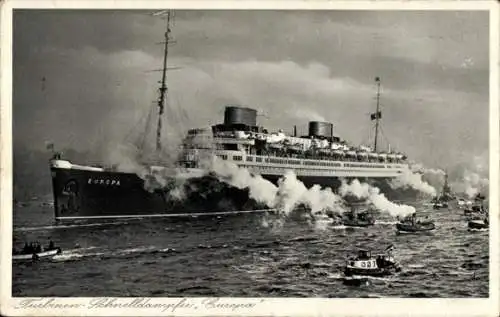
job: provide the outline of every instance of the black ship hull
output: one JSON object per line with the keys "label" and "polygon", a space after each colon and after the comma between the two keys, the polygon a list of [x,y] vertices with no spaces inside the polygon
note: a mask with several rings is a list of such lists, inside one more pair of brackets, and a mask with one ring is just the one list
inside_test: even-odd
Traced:
{"label": "black ship hull", "polygon": [[[223,214],[239,211],[243,212],[268,210],[269,206],[252,199],[247,189],[240,189],[229,185],[221,181],[217,177],[209,175],[191,177],[184,181],[173,178],[165,180],[165,184],[154,189],[146,189],[150,187],[146,181],[134,173],[61,168],[51,166],[54,199],[55,219],[62,220],[148,217],[188,215]],[[297,178],[308,188],[317,185],[331,188],[335,191],[342,183],[342,179],[331,177],[306,176]],[[359,181],[367,181],[378,187],[390,198],[390,187],[387,179],[364,179]],[[261,176],[276,185],[281,177],[276,175],[267,175]]]}

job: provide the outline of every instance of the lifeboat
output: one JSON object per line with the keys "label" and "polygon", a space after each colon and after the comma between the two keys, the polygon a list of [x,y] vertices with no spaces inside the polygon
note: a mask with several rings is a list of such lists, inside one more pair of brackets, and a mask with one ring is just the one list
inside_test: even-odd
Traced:
{"label": "lifeboat", "polygon": [[379,153],[378,156],[379,158],[386,159],[387,158],[387,154],[385,153]]}
{"label": "lifeboat", "polygon": [[397,159],[397,155],[395,154],[391,154],[387,155],[387,158],[391,160],[396,160]]}
{"label": "lifeboat", "polygon": [[399,264],[397,263],[389,252],[386,254],[380,254],[376,256],[372,256],[370,251],[363,250],[359,250],[357,256],[349,258],[346,262],[344,270],[344,275],[347,277],[356,276],[354,275],[363,276],[372,276],[377,277],[390,275],[395,273],[401,271]]}
{"label": "lifeboat", "polygon": [[404,159],[404,155],[401,154],[397,154],[396,157],[396,159],[401,160],[403,160]]}
{"label": "lifeboat", "polygon": [[376,153],[370,152],[372,153],[368,153],[368,157],[371,158],[375,159],[378,158],[378,154]]}
{"label": "lifeboat", "polygon": [[368,153],[364,152],[358,152],[356,153],[359,158],[364,158],[368,157]]}
{"label": "lifeboat", "polygon": [[271,149],[278,150],[284,149],[282,148],[284,147],[282,143],[281,143],[275,142],[277,143],[268,143],[268,147]]}
{"label": "lifeboat", "polygon": [[236,131],[235,134],[235,138],[240,139],[247,139],[251,136],[248,134],[247,134],[243,131]]}
{"label": "lifeboat", "polygon": [[288,145],[287,148],[288,150],[293,152],[300,153],[303,151],[303,145],[299,144],[291,144],[293,145]]}
{"label": "lifeboat", "polygon": [[335,150],[332,152],[336,155],[341,156],[345,156],[346,154],[344,151],[340,150]]}
{"label": "lifeboat", "polygon": [[356,152],[354,151],[347,151],[346,154],[347,156],[352,157],[356,157]]}
{"label": "lifeboat", "polygon": [[372,152],[372,149],[371,148],[367,146],[362,145],[359,147],[362,151],[367,152]]}

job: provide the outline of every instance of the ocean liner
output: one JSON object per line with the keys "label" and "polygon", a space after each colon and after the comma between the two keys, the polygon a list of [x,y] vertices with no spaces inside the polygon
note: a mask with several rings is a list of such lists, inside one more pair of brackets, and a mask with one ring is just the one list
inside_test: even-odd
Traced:
{"label": "ocean liner", "polygon": [[[257,123],[257,110],[235,105],[226,106],[223,123],[209,127],[189,130],[182,141],[175,163],[167,166],[157,162],[140,161],[141,171],[121,171],[115,167],[92,166],[74,163],[64,159],[60,153],[54,152],[50,162],[54,200],[55,218],[59,220],[153,217],[171,216],[181,214],[215,214],[235,211],[258,211],[268,207],[249,199],[248,190],[234,187],[220,180],[210,167],[210,162],[223,161],[248,170],[252,174],[261,176],[275,184],[287,171],[291,171],[308,187],[315,184],[336,189],[341,183],[341,179],[365,179],[379,181],[397,177],[408,168],[407,157],[402,153],[391,151],[381,151],[377,142],[382,114],[379,101],[380,91],[380,78],[376,77],[377,97],[376,110],[370,118],[375,124],[375,136],[373,146],[353,146],[335,134],[332,123],[315,121],[309,122],[307,135],[298,135],[296,126],[293,133],[286,134],[281,130],[272,133]],[[164,55],[158,102],[156,141],[156,149],[159,153],[162,148],[162,119],[166,105],[167,85],[166,77],[171,13],[166,11],[167,28],[165,35]]]}

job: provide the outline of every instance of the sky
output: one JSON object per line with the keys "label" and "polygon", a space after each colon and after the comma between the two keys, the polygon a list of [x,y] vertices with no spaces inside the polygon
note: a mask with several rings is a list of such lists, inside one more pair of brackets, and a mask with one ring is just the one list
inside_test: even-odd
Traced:
{"label": "sky", "polygon": [[[258,122],[271,130],[283,129],[290,133],[297,124],[300,133],[306,133],[308,120],[332,121],[336,134],[356,144],[373,140],[373,123],[368,116],[376,107],[375,77],[381,77],[382,144],[407,153],[411,159],[431,167],[444,168],[451,164],[459,164],[488,153],[489,63],[489,12],[438,11],[175,11],[172,36],[177,43],[169,48],[169,65],[176,68],[167,73],[169,93],[165,135],[178,134],[188,128],[205,126],[222,122],[224,106],[230,104],[252,107],[259,111]],[[43,149],[47,141],[55,142],[57,148],[70,148],[93,151],[102,154],[117,145],[135,138],[145,129],[145,119],[158,95],[159,72],[151,71],[161,68],[164,21],[146,11],[19,11],[14,12],[13,65],[13,130],[14,148]]]}

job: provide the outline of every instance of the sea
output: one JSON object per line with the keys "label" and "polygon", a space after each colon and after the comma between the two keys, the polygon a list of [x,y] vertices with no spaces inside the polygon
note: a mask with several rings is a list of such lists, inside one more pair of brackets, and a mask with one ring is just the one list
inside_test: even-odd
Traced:
{"label": "sea", "polygon": [[[433,210],[422,201],[405,201],[416,208],[418,212],[435,220],[436,230],[428,233],[410,234],[397,234],[393,217],[381,215],[373,226],[365,228],[353,228],[331,224],[323,220],[311,221],[304,218],[277,219],[275,214],[261,213],[211,217],[158,218],[137,220],[120,220],[104,223],[71,223],[55,224],[51,204],[34,201],[15,208],[13,222],[13,243],[18,249],[27,241],[38,241],[45,246],[51,238],[64,251],[52,259],[35,262],[12,263],[12,297],[92,297],[115,296],[138,297],[194,297],[198,296],[237,297],[314,297],[325,298],[438,297],[442,298],[473,297],[489,297],[489,242],[488,231],[469,231],[463,210],[451,206],[447,209]],[[382,278],[363,278],[355,282],[344,279],[342,272],[346,259],[360,249],[381,252],[390,245],[394,246],[393,254],[403,270],[391,276]]]}

